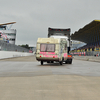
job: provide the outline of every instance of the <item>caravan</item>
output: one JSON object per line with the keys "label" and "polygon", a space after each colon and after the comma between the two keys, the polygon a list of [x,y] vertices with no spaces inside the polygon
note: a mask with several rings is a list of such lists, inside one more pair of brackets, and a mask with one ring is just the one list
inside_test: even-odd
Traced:
{"label": "caravan", "polygon": [[59,64],[62,65],[64,61],[66,64],[68,61],[67,62],[68,55],[67,51],[68,53],[67,43],[66,39],[62,38],[56,38],[50,37],[52,38],[38,38],[37,42],[36,53],[36,59],[41,62],[41,64],[42,66],[44,62],[50,63],[54,63],[54,61],[61,63]]}

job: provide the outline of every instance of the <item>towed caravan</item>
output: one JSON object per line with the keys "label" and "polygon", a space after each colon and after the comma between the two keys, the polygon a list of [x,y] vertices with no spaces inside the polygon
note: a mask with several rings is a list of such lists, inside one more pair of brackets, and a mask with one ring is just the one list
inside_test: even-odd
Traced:
{"label": "towed caravan", "polygon": [[[41,64],[42,66],[44,62],[51,63],[53,63],[55,61],[60,63],[61,66],[63,64],[63,62],[68,63],[67,58],[68,60],[68,55],[67,51],[68,53],[67,43],[66,39],[62,38],[55,38],[51,37],[49,38],[38,38],[37,42],[36,51],[36,59],[41,62]],[[69,63],[72,63],[72,59],[71,62]]]}

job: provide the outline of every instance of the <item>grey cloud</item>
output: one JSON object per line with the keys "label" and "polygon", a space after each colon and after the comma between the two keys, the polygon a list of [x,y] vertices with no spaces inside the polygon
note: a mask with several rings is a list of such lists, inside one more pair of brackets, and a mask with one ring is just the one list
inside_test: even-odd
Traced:
{"label": "grey cloud", "polygon": [[1,5],[0,6],[0,15],[1,23],[16,21],[17,23],[11,28],[15,28],[17,31],[16,44],[25,44],[23,43],[32,44],[36,44],[36,41],[38,37],[47,37],[48,29],[48,27],[61,28],[71,28],[71,33],[73,33],[76,31],[77,31],[85,25],[91,22],[92,20],[97,19],[99,20],[99,15],[100,17],[99,11],[100,13],[100,6],[99,8],[100,1],[98,0],[2,0],[1,2],[0,0]]}

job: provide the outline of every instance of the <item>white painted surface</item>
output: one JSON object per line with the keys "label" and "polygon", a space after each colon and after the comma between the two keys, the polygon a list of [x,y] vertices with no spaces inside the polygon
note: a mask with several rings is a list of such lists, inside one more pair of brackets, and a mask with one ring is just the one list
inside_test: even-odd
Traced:
{"label": "white painted surface", "polygon": [[15,57],[28,56],[34,55],[34,53],[30,53],[20,52],[6,51],[0,51],[0,59],[10,58]]}

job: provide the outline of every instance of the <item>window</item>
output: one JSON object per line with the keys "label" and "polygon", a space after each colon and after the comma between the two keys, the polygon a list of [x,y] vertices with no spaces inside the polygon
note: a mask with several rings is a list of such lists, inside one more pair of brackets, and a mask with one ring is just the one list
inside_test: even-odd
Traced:
{"label": "window", "polygon": [[15,41],[15,39],[12,39],[12,41]]}
{"label": "window", "polygon": [[40,51],[43,52],[54,52],[55,50],[55,44],[41,44],[40,47]]}
{"label": "window", "polygon": [[7,33],[7,35],[12,36],[16,36],[16,34],[12,33]]}
{"label": "window", "polygon": [[44,52],[45,50],[46,52],[46,44],[41,44],[40,47],[40,51]]}
{"label": "window", "polygon": [[15,41],[15,39],[10,39],[12,38],[8,39],[11,41]]}

